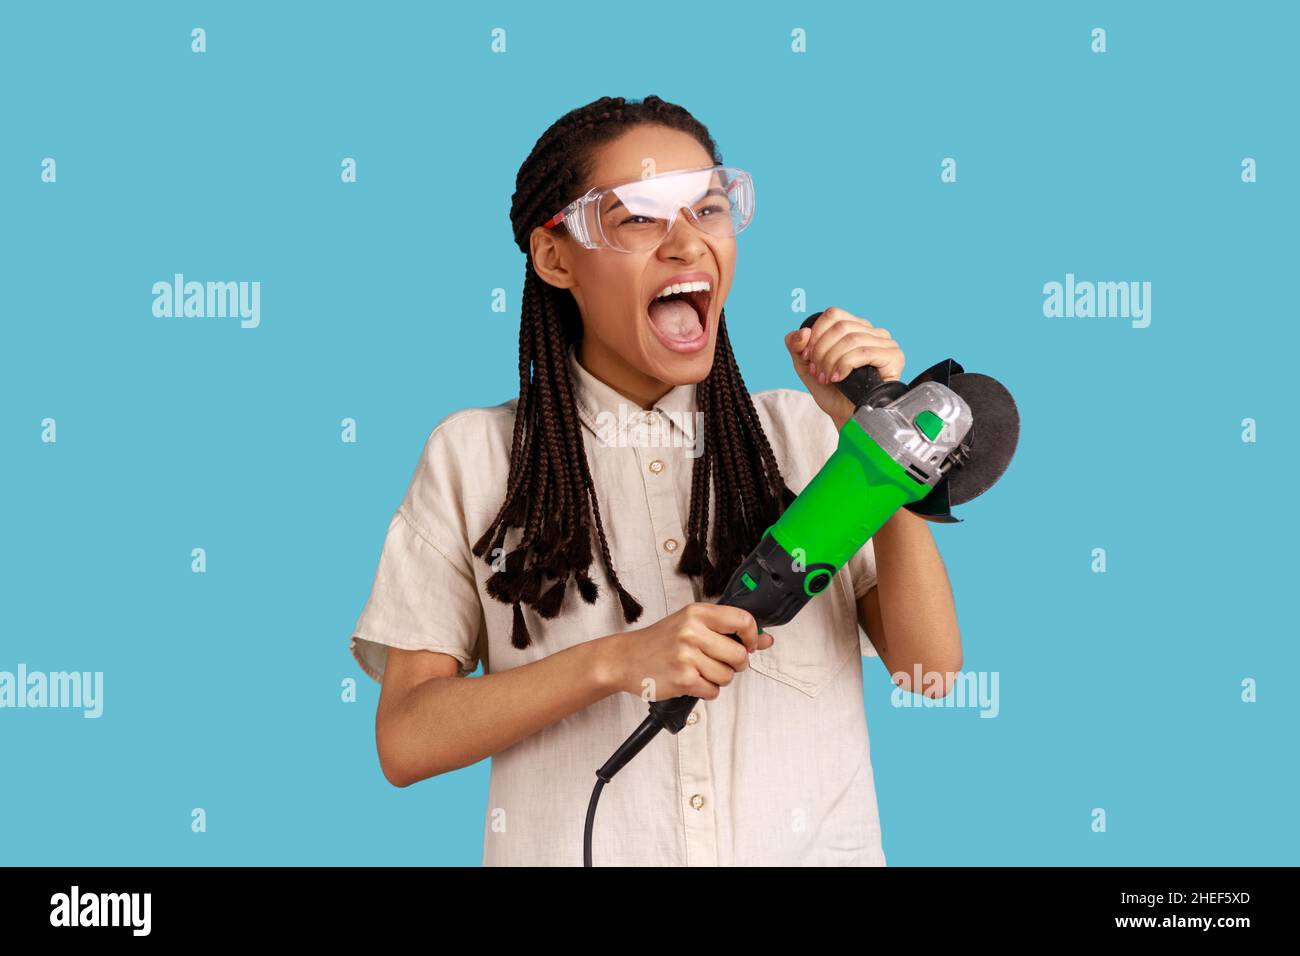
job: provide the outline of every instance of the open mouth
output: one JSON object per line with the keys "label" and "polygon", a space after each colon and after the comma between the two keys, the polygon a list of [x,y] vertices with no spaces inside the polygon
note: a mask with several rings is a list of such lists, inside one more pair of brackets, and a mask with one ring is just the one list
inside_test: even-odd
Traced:
{"label": "open mouth", "polygon": [[647,316],[661,342],[667,347],[676,351],[693,351],[703,346],[707,339],[708,327],[708,317],[712,294],[712,283],[697,282],[686,284],[709,287],[680,291],[663,297],[656,295],[647,305]]}

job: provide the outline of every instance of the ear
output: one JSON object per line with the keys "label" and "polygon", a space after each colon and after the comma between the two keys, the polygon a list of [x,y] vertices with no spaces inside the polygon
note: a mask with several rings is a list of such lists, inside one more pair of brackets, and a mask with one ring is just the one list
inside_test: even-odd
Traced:
{"label": "ear", "polygon": [[572,253],[572,244],[568,237],[558,235],[552,230],[536,226],[530,235],[530,254],[534,271],[547,283],[558,288],[572,288],[575,284],[570,265],[570,257]]}

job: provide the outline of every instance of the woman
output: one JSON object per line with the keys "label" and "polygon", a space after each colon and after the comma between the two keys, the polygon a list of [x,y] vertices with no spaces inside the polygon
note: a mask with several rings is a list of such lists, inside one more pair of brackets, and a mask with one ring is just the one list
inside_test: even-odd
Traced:
{"label": "woman", "polygon": [[[680,734],[661,733],[603,792],[594,832],[595,865],[884,865],[857,653],[879,656],[909,690],[914,668],[951,674],[961,667],[960,639],[947,577],[925,521],[900,509],[794,620],[760,634],[750,613],[714,601],[734,569],[831,453],[852,407],[833,384],[854,368],[871,363],[885,379],[900,379],[905,357],[888,332],[842,310],[828,309],[811,328],[784,336],[795,370],[808,390],[774,389],[749,395],[731,350],[723,310],[736,265],[736,236],[752,215],[753,190],[744,172],[724,166],[709,132],[685,110],[651,95],[640,102],[606,97],[563,116],[540,138],[519,172],[511,213],[515,241],[527,257],[520,331],[519,396],[498,406],[455,411],[436,425],[386,539],[371,594],[349,646],[366,672],[383,684],[375,725],[382,772],[398,787],[493,757],[484,864],[580,865],[586,803],[598,768],[645,716],[646,701],[688,695],[701,698]],[[485,674],[465,680],[482,660]]]}

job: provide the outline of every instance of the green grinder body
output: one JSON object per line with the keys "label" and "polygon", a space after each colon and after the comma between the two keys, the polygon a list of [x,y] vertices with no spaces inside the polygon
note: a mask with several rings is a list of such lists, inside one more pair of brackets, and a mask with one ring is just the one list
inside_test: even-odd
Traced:
{"label": "green grinder body", "polygon": [[901,506],[924,497],[932,487],[915,479],[874,440],[854,417],[841,428],[835,452],[773,525],[766,530],[762,540],[734,573],[718,602],[748,609],[760,626],[783,624],[792,618],[809,600],[828,586],[832,577]]}

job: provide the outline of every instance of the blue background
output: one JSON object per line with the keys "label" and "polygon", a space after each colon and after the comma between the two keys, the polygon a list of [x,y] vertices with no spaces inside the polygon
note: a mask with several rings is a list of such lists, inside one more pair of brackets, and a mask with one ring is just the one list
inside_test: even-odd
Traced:
{"label": "blue background", "polygon": [[[890,864],[1276,864],[1297,862],[1295,560],[1294,415],[1297,26],[1294,4],[767,4],[719,11],[670,1],[644,6],[171,3],[5,4],[0,23],[0,245],[4,311],[0,352],[1,568],[7,622],[0,634],[0,669],[104,671],[105,715],[89,721],[76,710],[1,710],[0,862],[12,864],[480,863],[489,762],[397,790],[381,776],[372,724],[379,690],[347,653],[348,636],[369,591],[386,528],[433,424],[455,408],[496,404],[514,394],[523,257],[511,242],[508,213],[516,170],[539,135],[564,112],[604,95],[658,95],[686,106],[710,128],[728,162],[753,172],[758,202],[726,311],[749,388],[800,387],[780,339],[804,317],[790,311],[791,289],[808,289],[809,312],[835,304],[890,329],[909,359],[905,379],[948,355],[1009,385],[1023,415],[1019,454],[1001,484],[934,533],[952,578],[968,670],[1000,673],[1000,710],[895,708],[881,662],[862,661],[885,850]],[[154,318],[151,285],[179,271],[194,280],[260,280],[262,321]],[[1151,326],[1135,330],[1127,319],[1044,318],[1042,285],[1077,278],[1152,282]],[[356,157],[359,182],[340,183],[341,158]],[[190,572],[190,548],[207,549],[207,574]],[[58,419],[58,444],[39,441],[44,417]],[[358,420],[358,443],[339,441],[342,418]],[[192,27],[207,29],[208,53],[190,52]],[[958,182],[940,183],[942,158],[958,160]],[[789,51],[794,27],[807,29],[808,53]],[[58,183],[39,180],[45,156],[58,160]],[[1258,680],[1258,703],[1240,701],[1242,679]],[[191,833],[191,808],[206,809],[208,832]],[[507,29],[507,53],[491,53],[492,28]],[[1240,181],[1245,156],[1258,160],[1258,183]],[[1091,832],[1091,808],[1106,808],[1107,833]],[[1090,572],[1094,547],[1107,549],[1107,573]],[[1107,53],[1089,50],[1095,26],[1107,29]],[[358,702],[340,702],[343,679],[357,679]],[[1245,417],[1258,420],[1258,443],[1240,440]],[[508,290],[508,312],[490,311],[496,287]]]}

